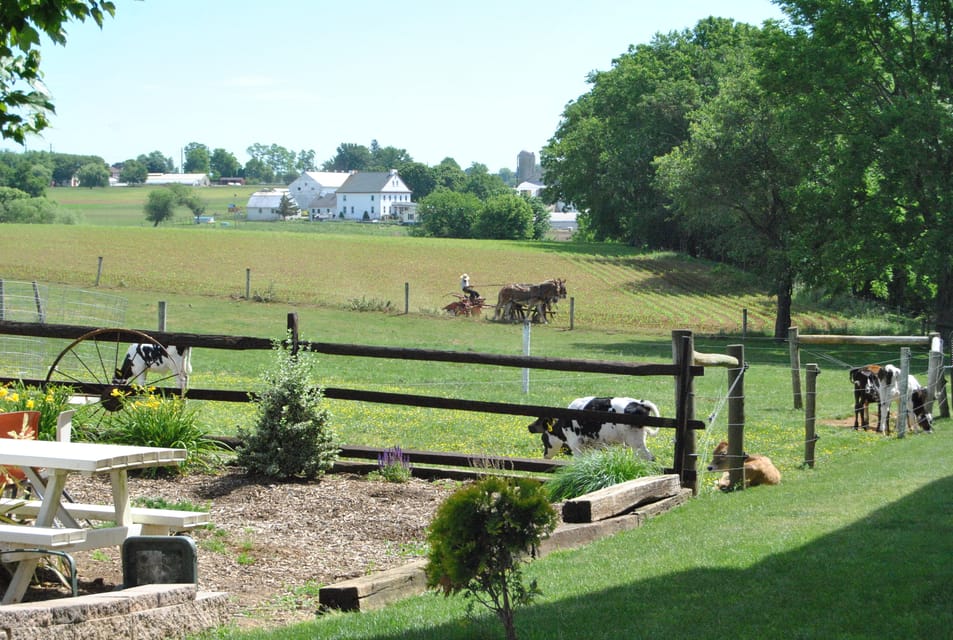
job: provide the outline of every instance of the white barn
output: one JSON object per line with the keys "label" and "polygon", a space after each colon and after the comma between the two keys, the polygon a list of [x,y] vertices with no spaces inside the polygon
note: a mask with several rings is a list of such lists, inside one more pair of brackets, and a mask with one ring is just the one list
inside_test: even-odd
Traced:
{"label": "white barn", "polygon": [[146,186],[153,186],[171,184],[180,184],[195,187],[206,187],[210,186],[210,180],[207,174],[189,173],[168,173],[164,174],[152,173],[147,176],[145,183]]}
{"label": "white barn", "polygon": [[376,172],[354,173],[336,190],[336,207],[340,218],[351,220],[379,220],[399,217],[398,210],[404,205],[411,203],[411,191],[399,176],[395,169],[388,172]]}
{"label": "white barn", "polygon": [[315,198],[332,194],[345,183],[352,173],[346,172],[304,172],[288,186],[288,190],[301,209],[310,209],[309,205]]}
{"label": "white barn", "polygon": [[246,212],[247,220],[252,221],[272,221],[281,219],[280,208],[282,197],[286,195],[290,195],[288,189],[268,189],[261,191],[257,191],[250,196],[246,206]]}

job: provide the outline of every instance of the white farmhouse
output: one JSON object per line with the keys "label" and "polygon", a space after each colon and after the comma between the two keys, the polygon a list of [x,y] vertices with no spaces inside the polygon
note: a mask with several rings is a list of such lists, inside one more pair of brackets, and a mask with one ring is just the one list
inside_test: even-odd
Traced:
{"label": "white farmhouse", "polygon": [[268,189],[256,192],[251,195],[247,203],[246,210],[247,220],[252,221],[272,221],[281,219],[280,208],[282,197],[289,194],[288,189],[281,188],[279,189]]}
{"label": "white farmhouse", "polygon": [[315,198],[333,194],[352,174],[348,172],[304,172],[288,186],[288,190],[301,209],[310,209],[309,205]]}
{"label": "white farmhouse", "polygon": [[411,191],[399,176],[395,169],[388,172],[376,172],[354,173],[336,190],[336,207],[340,218],[352,220],[376,220],[398,218],[401,209],[406,209],[411,202]]}

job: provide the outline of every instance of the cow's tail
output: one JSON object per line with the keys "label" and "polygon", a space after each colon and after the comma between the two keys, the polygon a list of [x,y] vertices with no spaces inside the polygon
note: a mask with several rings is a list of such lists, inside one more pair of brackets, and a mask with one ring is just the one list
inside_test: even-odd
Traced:
{"label": "cow's tail", "polygon": [[[649,408],[649,415],[653,417],[661,417],[660,412],[657,406],[653,403],[649,401],[644,401]],[[646,426],[644,429],[647,434],[651,436],[656,436],[659,432],[659,428]]]}

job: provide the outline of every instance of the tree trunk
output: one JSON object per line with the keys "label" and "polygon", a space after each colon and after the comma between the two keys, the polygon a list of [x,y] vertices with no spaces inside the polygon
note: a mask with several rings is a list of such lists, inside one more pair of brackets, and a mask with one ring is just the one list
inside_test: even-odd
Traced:
{"label": "tree trunk", "polygon": [[939,274],[936,298],[936,330],[940,333],[940,337],[947,341],[951,341],[951,333],[953,333],[953,266],[948,265],[943,268]]}
{"label": "tree trunk", "polygon": [[777,311],[774,334],[775,339],[786,339],[789,327],[791,326],[791,313],[793,290],[793,278],[789,268],[785,268],[778,276],[777,285]]}

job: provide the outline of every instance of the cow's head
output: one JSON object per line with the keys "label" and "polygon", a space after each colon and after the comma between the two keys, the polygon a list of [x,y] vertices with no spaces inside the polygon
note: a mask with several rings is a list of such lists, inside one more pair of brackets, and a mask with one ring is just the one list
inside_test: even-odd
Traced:
{"label": "cow's head", "polygon": [[[713,452],[712,459],[706,470],[710,472],[718,470],[728,470],[732,468],[736,468],[740,465],[732,465],[731,458],[728,453],[728,443],[722,440],[716,447]],[[742,454],[742,461],[748,458],[748,454]]]}
{"label": "cow's head", "polygon": [[130,379],[134,377],[134,373],[132,365],[132,358],[127,354],[124,359],[120,368],[116,368],[114,371],[114,375],[112,380],[112,384],[116,385],[123,384],[121,385],[128,384]]}
{"label": "cow's head", "polygon": [[911,398],[914,412],[918,426],[925,432],[931,432],[933,429],[933,418],[931,413],[927,412],[926,405],[928,398],[928,390],[925,388],[915,389],[911,394]]}
{"label": "cow's head", "polygon": [[528,426],[529,433],[541,434],[544,453],[544,458],[551,459],[561,452],[571,453],[563,436],[562,424],[560,419],[549,417],[540,417]]}

